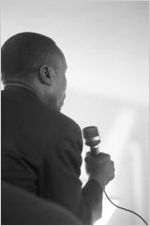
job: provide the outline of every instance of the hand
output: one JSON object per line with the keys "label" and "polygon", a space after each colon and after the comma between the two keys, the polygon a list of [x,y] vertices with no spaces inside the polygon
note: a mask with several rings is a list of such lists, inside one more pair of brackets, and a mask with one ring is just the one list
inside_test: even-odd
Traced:
{"label": "hand", "polygon": [[110,159],[110,155],[101,152],[98,154],[97,155],[91,152],[88,152],[85,159],[86,165],[86,170],[89,175],[89,179],[95,179],[101,186],[103,190],[108,183],[110,181],[114,178],[114,162]]}

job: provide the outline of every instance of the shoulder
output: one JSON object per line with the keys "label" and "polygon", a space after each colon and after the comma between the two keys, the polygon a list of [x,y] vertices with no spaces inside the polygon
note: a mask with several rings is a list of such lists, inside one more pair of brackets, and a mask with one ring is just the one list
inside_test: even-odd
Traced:
{"label": "shoulder", "polygon": [[74,120],[67,116],[62,113],[58,113],[60,114],[58,116],[60,125],[63,127],[65,133],[71,132],[71,131],[76,134],[79,135],[81,135],[81,129],[80,127]]}
{"label": "shoulder", "polygon": [[[82,161],[81,155],[82,151],[83,145],[81,130],[79,126],[75,121],[63,114],[59,112],[52,112],[50,113],[55,115],[51,117],[54,118],[57,123],[55,125],[58,125],[55,127],[54,125],[53,129],[53,141],[49,142],[48,143],[51,151],[50,152],[46,152],[46,158],[49,159],[55,158],[55,162],[57,162],[57,168],[61,167],[62,172],[69,172],[73,174],[76,173],[79,177],[80,173],[80,168]],[[47,157],[50,156],[49,158]]]}
{"label": "shoulder", "polygon": [[77,135],[81,136],[81,131],[80,127],[74,120],[62,113],[54,110],[52,109],[46,108],[44,112],[45,112],[45,120],[51,124],[52,127],[52,124],[54,128],[58,131],[64,133],[62,134],[69,133],[67,134],[72,133],[73,133]]}

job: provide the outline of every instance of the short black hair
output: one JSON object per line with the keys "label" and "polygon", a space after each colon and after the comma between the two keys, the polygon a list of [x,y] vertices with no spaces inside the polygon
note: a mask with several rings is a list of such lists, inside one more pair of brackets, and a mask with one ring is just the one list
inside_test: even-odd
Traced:
{"label": "short black hair", "polygon": [[29,74],[35,70],[36,70],[42,65],[47,64],[45,65],[50,65],[54,67],[57,67],[57,60],[58,56],[64,59],[64,55],[60,49],[52,39],[48,37],[41,34],[30,32],[24,32],[14,35],[7,40],[2,47],[1,52],[1,60],[2,80],[5,85],[8,81],[12,81],[17,78],[22,80],[23,79],[27,80],[30,79],[28,74]]}

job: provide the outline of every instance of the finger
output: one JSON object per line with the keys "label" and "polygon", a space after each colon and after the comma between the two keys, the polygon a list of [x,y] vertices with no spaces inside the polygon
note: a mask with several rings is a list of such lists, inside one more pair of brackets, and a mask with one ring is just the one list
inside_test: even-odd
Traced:
{"label": "finger", "polygon": [[98,161],[110,161],[111,159],[110,160],[110,155],[102,153],[101,155],[101,153],[95,156],[93,156],[94,159]]}
{"label": "finger", "polygon": [[101,151],[98,155],[99,157],[104,158],[109,158],[110,160],[110,155],[106,153],[102,152]]}
{"label": "finger", "polygon": [[91,156],[92,155],[91,152],[90,150],[90,152],[86,152],[86,156]]}
{"label": "finger", "polygon": [[86,163],[91,164],[95,162],[95,159],[94,158],[90,156],[86,156],[84,160],[85,160]]}
{"label": "finger", "polygon": [[110,155],[106,153],[101,152],[97,154],[91,152],[87,152],[86,155],[86,157],[89,157],[95,159],[110,159]]}
{"label": "finger", "polygon": [[112,162],[108,156],[103,157],[99,157],[101,156],[94,157],[90,155],[89,155],[85,157],[85,161],[87,164],[91,164],[95,165],[99,164],[97,165],[106,164],[110,164],[110,162]]}

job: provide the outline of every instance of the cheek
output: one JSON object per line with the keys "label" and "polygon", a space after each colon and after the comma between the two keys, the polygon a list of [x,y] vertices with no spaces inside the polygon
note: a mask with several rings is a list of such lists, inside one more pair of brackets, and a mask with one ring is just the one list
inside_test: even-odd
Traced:
{"label": "cheek", "polygon": [[57,84],[55,91],[56,94],[55,95],[57,103],[57,105],[61,105],[63,101],[64,101],[66,88],[67,84],[66,79],[60,79]]}
{"label": "cheek", "polygon": [[65,77],[64,82],[64,94],[66,92],[67,86],[67,81]]}
{"label": "cheek", "polygon": [[67,86],[67,83],[66,78],[62,80],[61,83],[61,93],[60,94],[62,97],[63,98],[65,94]]}

